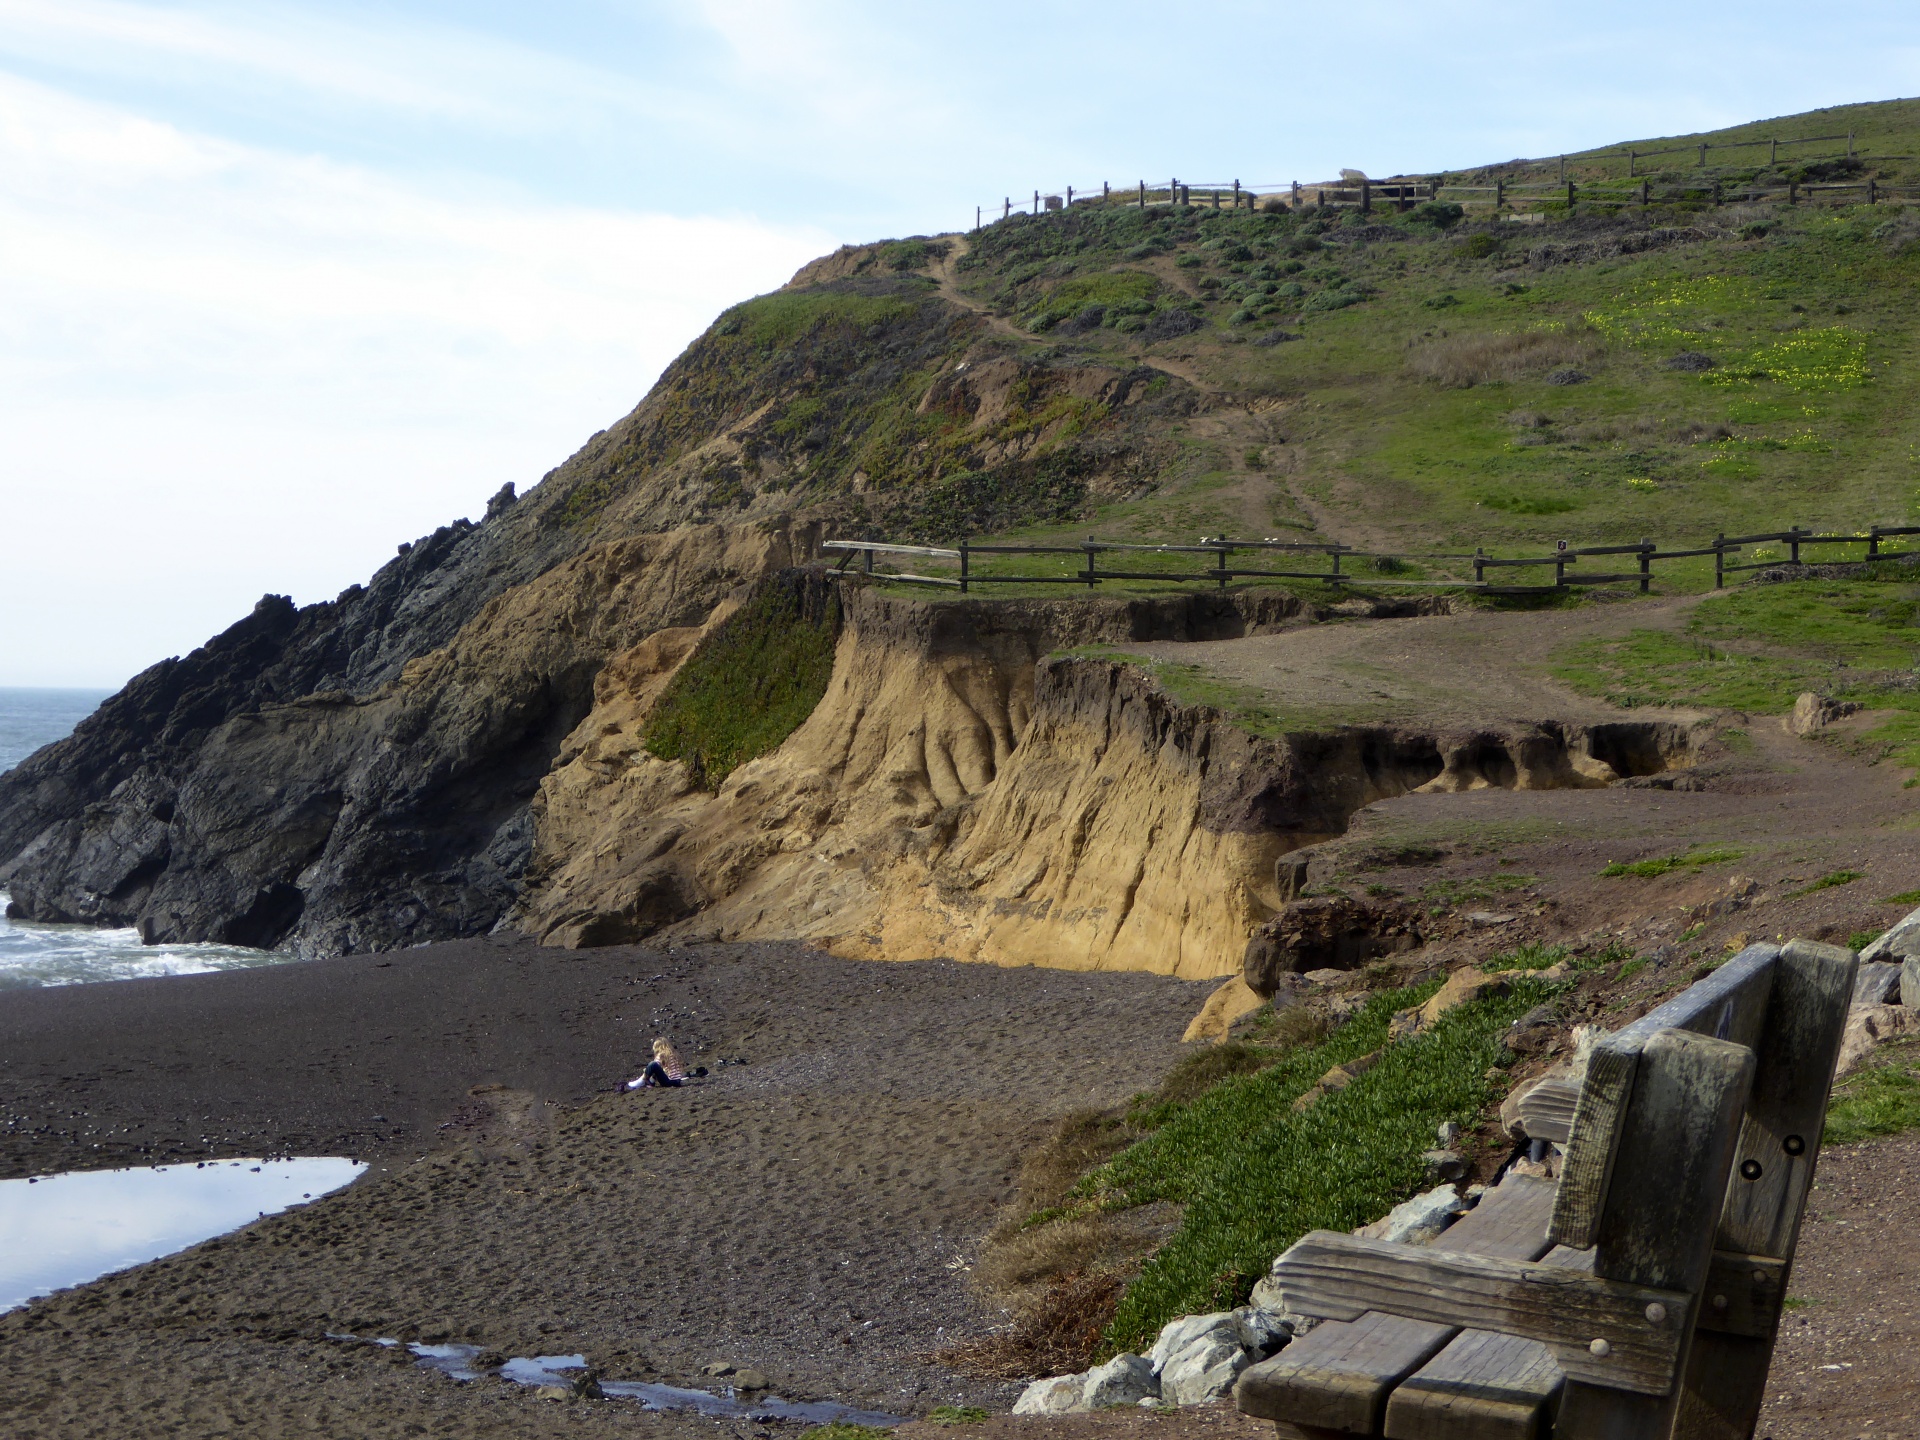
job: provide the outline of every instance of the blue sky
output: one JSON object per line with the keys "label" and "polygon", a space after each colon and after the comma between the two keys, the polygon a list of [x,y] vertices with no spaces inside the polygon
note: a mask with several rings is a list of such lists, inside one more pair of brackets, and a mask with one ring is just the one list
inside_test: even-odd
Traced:
{"label": "blue sky", "polygon": [[362,578],[402,541],[479,508],[505,479],[525,487],[636,401],[667,361],[726,303],[775,286],[802,261],[843,241],[956,228],[1005,195],[1166,175],[1268,182],[1456,166],[1920,92],[1920,25],[1909,5],[1859,3],[1844,18],[1799,5],[1047,3],[923,6],[730,0],[681,3],[149,4],[131,0],[0,0],[0,610],[0,684],[112,684],[226,625],[269,589],[309,603]]}

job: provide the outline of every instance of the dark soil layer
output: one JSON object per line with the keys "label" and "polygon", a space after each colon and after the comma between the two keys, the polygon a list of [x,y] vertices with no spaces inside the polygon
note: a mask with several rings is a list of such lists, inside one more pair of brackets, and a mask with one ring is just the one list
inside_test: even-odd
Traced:
{"label": "dark soil layer", "polygon": [[[909,1416],[952,1402],[1005,1407],[1017,1387],[960,1380],[922,1358],[941,1341],[987,1323],[967,1295],[964,1269],[1009,1191],[1020,1153],[1064,1110],[1117,1101],[1163,1074],[1209,987],[1148,976],[918,963],[850,963],[796,946],[724,946],[664,952],[617,948],[567,954],[479,941],[242,972],[0,995],[8,1175],[53,1170],[183,1155],[346,1152],[376,1161],[375,1174],[345,1191],[188,1252],[0,1316],[0,1433],[9,1436],[514,1434],[752,1430],[751,1425],[648,1415],[623,1400],[554,1405],[494,1379],[459,1384],[325,1334],[468,1340],[512,1354],[585,1353],[608,1377],[691,1382],[715,1358],[763,1370],[786,1396],[840,1399]],[[652,1034],[667,1033],[712,1077],[680,1090],[592,1094],[631,1075]]]}

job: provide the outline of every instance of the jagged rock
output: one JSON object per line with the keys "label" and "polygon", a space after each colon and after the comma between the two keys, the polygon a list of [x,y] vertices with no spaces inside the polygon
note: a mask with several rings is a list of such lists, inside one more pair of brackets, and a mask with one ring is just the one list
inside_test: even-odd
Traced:
{"label": "jagged rock", "polygon": [[1337,896],[1317,896],[1291,902],[1252,934],[1243,956],[1242,975],[1247,985],[1263,997],[1276,993],[1280,975],[1330,969],[1347,970],[1376,957],[1417,948],[1422,942],[1417,926],[1418,912],[1414,906],[1388,901],[1358,900]]}
{"label": "jagged rock", "polygon": [[1854,1007],[1887,1005],[1900,1002],[1903,996],[1901,965],[1887,961],[1864,961],[1859,965],[1850,1004]]}
{"label": "jagged rock", "polygon": [[1857,712],[1861,707],[1858,703],[1838,701],[1809,692],[1804,692],[1797,697],[1794,707],[1783,722],[1790,733],[1803,737],[1817,733],[1839,719]]}
{"label": "jagged rock", "polygon": [[1465,1158],[1450,1147],[1425,1151],[1421,1157],[1426,1169],[1427,1178],[1432,1181],[1457,1181],[1466,1175],[1468,1168]]}
{"label": "jagged rock", "polygon": [[1130,1353],[1123,1353],[1086,1373],[1081,1396],[1081,1409],[1096,1410],[1118,1405],[1133,1405],[1144,1399],[1159,1397],[1161,1391],[1152,1363],[1143,1357]]}
{"label": "jagged rock", "polygon": [[1440,1235],[1467,1207],[1453,1184],[1448,1183],[1403,1202],[1380,1220],[1358,1228],[1354,1233],[1364,1237],[1411,1244],[1428,1244]]}
{"label": "jagged rock", "polygon": [[1876,1046],[1886,1041],[1920,1033],[1920,1010],[1903,1005],[1856,1005],[1850,1008],[1835,1072],[1837,1078],[1849,1073],[1861,1064]]}
{"label": "jagged rock", "polygon": [[1150,1355],[1162,1400],[1175,1406],[1202,1403],[1229,1392],[1236,1377],[1255,1359],[1243,1343],[1238,1312],[1217,1312],[1175,1320],[1163,1329]]}

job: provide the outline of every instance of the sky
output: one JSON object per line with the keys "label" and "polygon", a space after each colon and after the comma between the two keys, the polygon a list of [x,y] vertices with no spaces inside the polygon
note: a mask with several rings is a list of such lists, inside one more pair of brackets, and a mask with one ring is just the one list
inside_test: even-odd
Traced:
{"label": "sky", "polygon": [[776,287],[804,261],[841,243],[963,228],[1004,197],[1169,175],[1275,185],[1355,167],[1375,174],[1440,169],[1727,125],[1826,105],[1920,94],[1920,11],[1881,0],[1853,4],[1843,26],[1804,4],[1275,3],[982,0],[963,6],[748,0],[181,4],[115,0],[0,0],[0,686],[115,686],[157,659],[186,652],[273,592],[310,604],[363,579],[403,542],[482,507],[506,480],[524,489],[637,402],[664,366],[727,304]]}

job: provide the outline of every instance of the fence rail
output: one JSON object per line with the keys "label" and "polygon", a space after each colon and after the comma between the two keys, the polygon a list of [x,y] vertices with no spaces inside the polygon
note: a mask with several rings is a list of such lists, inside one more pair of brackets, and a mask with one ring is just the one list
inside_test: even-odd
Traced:
{"label": "fence rail", "polygon": [[[1715,589],[1724,588],[1727,575],[1801,562],[1801,548],[1829,545],[1865,545],[1865,560],[1920,551],[1883,549],[1884,540],[1920,535],[1920,526],[1874,526],[1859,534],[1820,533],[1804,528],[1731,537],[1721,534],[1701,547],[1663,550],[1651,540],[1619,545],[1569,546],[1562,541],[1550,555],[1506,557],[1488,555],[1482,547],[1471,553],[1366,552],[1343,544],[1216,538],[1189,545],[1158,545],[1094,539],[1071,545],[977,545],[963,541],[953,548],[893,544],[876,540],[825,541],[822,549],[842,555],[836,574],[848,573],[855,560],[861,561],[860,573],[895,581],[969,591],[977,585],[1083,584],[1090,588],[1111,580],[1214,583],[1222,590],[1237,579],[1294,579],[1363,587],[1469,590],[1508,594],[1541,593],[1605,584],[1637,583],[1641,593],[1649,593],[1655,563],[1713,556]],[[981,573],[973,568],[974,557],[985,556],[1079,556],[1081,566],[1063,573],[1029,574]],[[1129,553],[1212,556],[1213,566],[1191,571],[1101,568],[1100,556]],[[875,558],[886,554],[956,561],[959,573],[946,576],[875,570]],[[1326,558],[1326,569],[1253,568],[1228,563],[1242,553]],[[1396,579],[1391,576],[1410,564],[1472,566],[1473,578]],[[1525,585],[1488,580],[1487,571],[1552,568],[1553,582]],[[1727,559],[1759,544],[1784,544],[1788,558],[1730,564]],[[1635,569],[1598,572],[1579,568],[1582,559],[1632,556]],[[1375,562],[1372,572],[1341,568],[1357,562]]]}
{"label": "fence rail", "polygon": [[[1492,185],[1450,184],[1443,174],[1425,177],[1396,176],[1385,180],[1360,179],[1304,184],[1297,182],[1244,184],[1240,181],[1193,181],[1170,177],[1165,185],[1140,179],[1134,186],[1067,187],[1059,194],[1033,190],[1031,200],[1003,197],[1001,221],[1018,212],[1036,214],[1091,203],[1138,206],[1172,205],[1255,209],[1263,198],[1284,197],[1291,207],[1356,205],[1366,212],[1377,201],[1389,201],[1404,211],[1418,200],[1442,198],[1442,192],[1494,192],[1496,212],[1506,201],[1538,187],[1540,182],[1497,182]],[[1605,192],[1620,180],[1568,182],[1567,164],[1585,165],[1625,158],[1628,181],[1635,178],[1641,160],[1680,154],[1693,154],[1704,180],[1690,189],[1713,188],[1715,204],[1775,198],[1783,191],[1791,204],[1818,191],[1864,189],[1866,201],[1920,198],[1920,187],[1878,185],[1874,181],[1810,184],[1781,181],[1758,187],[1765,194],[1744,194],[1723,199],[1724,177],[1708,169],[1709,152],[1768,147],[1767,165],[1777,163],[1782,147],[1845,141],[1845,150],[1830,157],[1799,154],[1794,159],[1861,158],[1853,134],[1704,143],[1644,151],[1634,149],[1512,162],[1527,167],[1558,165],[1558,178],[1546,187],[1566,192],[1571,206],[1576,187],[1590,203],[1631,203],[1609,200]],[[991,206],[976,206],[976,229],[989,222]],[[1647,177],[1642,176],[1638,203],[1648,204]],[[1731,184],[1753,190],[1753,180]],[[1902,156],[1878,156],[1882,159],[1910,159]]]}

